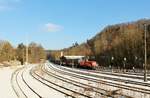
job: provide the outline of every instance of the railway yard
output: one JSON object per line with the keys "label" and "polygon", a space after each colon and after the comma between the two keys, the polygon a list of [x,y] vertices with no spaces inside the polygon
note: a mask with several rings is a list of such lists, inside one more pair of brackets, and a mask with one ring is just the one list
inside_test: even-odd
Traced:
{"label": "railway yard", "polygon": [[[121,73],[106,71],[100,71],[83,69],[66,67],[67,66],[62,66],[47,62],[48,63],[40,64],[41,65],[36,64],[32,64],[17,68],[15,70],[11,71],[9,75],[10,75],[9,88],[11,88],[10,93],[12,93],[8,96],[0,96],[0,97],[5,98],[52,98],[50,97],[57,98],[109,98],[150,98],[150,84],[149,80],[150,78],[148,74],[148,80],[147,82],[143,82],[143,78],[142,74],[138,73]],[[6,90],[2,91],[5,92]]]}
{"label": "railway yard", "polygon": [[0,95],[1,98],[52,98],[50,97],[57,98],[150,98],[150,84],[149,80],[150,80],[149,73],[147,77],[148,81],[144,83],[142,73],[135,73],[131,72],[121,73],[113,72],[105,70],[99,70],[101,71],[85,69],[73,68],[57,65],[49,62],[42,64],[41,64],[40,65],[36,64],[32,64],[21,67],[13,68],[4,68],[2,69],[7,71],[9,77],[5,76],[5,80],[1,81],[1,87],[3,87],[7,82],[7,87],[4,87],[3,94]]}
{"label": "railway yard", "polygon": [[95,0],[0,0],[0,11],[1,15],[0,22],[1,27],[0,32],[0,98],[150,98],[150,12],[149,14],[150,6],[150,0]]}

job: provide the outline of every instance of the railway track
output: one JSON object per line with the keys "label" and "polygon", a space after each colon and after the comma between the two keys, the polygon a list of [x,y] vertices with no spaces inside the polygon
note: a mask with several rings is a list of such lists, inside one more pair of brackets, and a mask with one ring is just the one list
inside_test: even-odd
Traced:
{"label": "railway track", "polygon": [[[116,75],[124,77],[125,75],[125,78],[128,74],[130,76],[128,77],[135,78],[135,79],[138,78],[143,80],[144,75],[143,77],[144,73],[145,72],[140,71],[142,72],[135,72],[137,71],[133,72],[127,72],[129,71],[125,72],[121,72],[116,69],[113,69],[113,73],[112,73],[112,69],[107,70],[105,69],[101,70],[103,69],[99,70],[101,69],[94,70],[88,69],[82,69],[84,68],[81,69],[74,67],[74,69],[85,71],[90,72],[97,73],[101,73],[105,74],[109,73],[110,76],[110,74],[115,75]],[[150,74],[148,71],[147,74],[148,80],[150,80]],[[70,68],[72,67],[67,67]],[[55,65],[57,65],[56,63]],[[59,64],[58,66],[60,66]],[[122,75],[119,75],[120,74]],[[133,76],[134,77],[132,77],[132,76]]]}
{"label": "railway track", "polygon": [[[150,83],[137,81],[128,80],[128,79],[129,78],[133,79],[134,78],[130,76],[120,75],[117,74],[117,76],[121,77],[119,78],[116,78],[108,76],[104,76],[96,74],[88,74],[89,73],[85,71],[83,72],[82,72],[78,70],[74,71],[76,70],[72,70],[64,67],[56,66],[59,68],[67,71],[74,72],[80,74],[87,74],[90,76],[99,78],[104,79],[111,80],[115,81],[120,82],[120,81],[125,83],[128,84],[132,84],[136,85],[134,84],[138,85],[150,87]],[[112,73],[108,73],[108,74],[104,72],[105,73],[100,73],[103,74],[111,75],[114,73],[110,74]],[[127,78],[127,79],[125,79],[121,78],[122,76]],[[140,78],[138,77],[137,77],[138,79]]]}
{"label": "railway track", "polygon": [[14,72],[13,73],[11,77],[11,85],[18,98],[27,98],[26,94],[25,94],[21,88],[17,79],[17,78],[19,71],[23,68],[20,68],[18,69]]}
{"label": "railway track", "polygon": [[[33,77],[43,84],[49,87],[62,93],[73,98],[76,98],[76,96],[81,96],[78,98],[93,98],[91,97],[86,95],[71,89],[69,89],[58,84],[47,79],[46,79],[38,74],[32,71],[31,74]],[[77,95],[72,95],[72,94],[76,94]]]}
{"label": "railway track", "polygon": [[[144,79],[144,76],[140,74],[140,75],[136,74],[133,75],[132,73],[130,74],[129,73],[124,74],[124,73],[111,73],[111,72],[94,72],[94,71],[88,71],[93,73],[98,73],[98,74],[106,74],[107,75],[119,76],[119,77],[127,77],[127,78],[132,78],[132,79],[141,79],[142,80]],[[147,80],[150,80],[150,77],[147,77]],[[131,74],[132,74],[132,75]]]}
{"label": "railway track", "polygon": [[[86,85],[93,88],[94,88],[98,90],[101,90],[106,93],[102,93],[106,96],[114,97],[116,95],[120,96],[124,96],[126,98],[133,98],[127,95],[124,95],[117,91],[120,91],[120,89],[113,90],[109,90],[103,89],[102,88],[89,85]],[[82,76],[72,74],[64,72],[65,71],[56,70],[55,68],[51,67],[49,68],[53,68],[51,69],[53,70],[60,73],[60,74],[67,75],[81,79],[94,82],[97,82],[96,81],[92,81],[92,79]],[[50,70],[46,72],[48,72],[48,74],[51,73]],[[101,81],[97,81],[99,84],[100,82]],[[66,80],[69,80],[67,77]],[[122,98],[120,97],[115,97],[118,98]],[[73,81],[74,83],[74,80],[70,80]],[[81,81],[80,84],[82,84]],[[55,72],[54,74],[56,75]],[[103,83],[105,84],[104,81]],[[85,85],[84,82],[83,84]],[[113,85],[108,85],[111,86]],[[46,69],[45,68],[45,70],[46,70]],[[75,82],[76,82],[76,81],[75,80]],[[111,94],[111,95],[110,96],[110,94]]]}
{"label": "railway track", "polygon": [[[91,70],[83,69],[79,69],[81,70],[90,72],[95,73],[96,73],[100,74],[98,73],[103,74],[112,75],[121,77],[125,77],[135,79],[139,79],[143,80],[144,78],[144,73],[139,73],[135,72],[137,73],[131,72],[121,72],[123,73],[119,72],[121,73],[115,71],[111,72],[113,71],[103,71]],[[150,80],[150,74],[147,74],[147,80]],[[79,70],[78,68],[77,70]]]}
{"label": "railway track", "polygon": [[[88,94],[85,92],[81,92],[84,91],[86,88],[88,92],[95,92],[93,93],[98,95],[96,96],[102,96],[114,98],[122,98],[117,96],[124,96],[125,98],[129,98],[134,97],[124,93],[117,92],[119,91],[122,90],[135,92],[144,94],[149,95],[149,97],[145,97],[148,98],[150,98],[150,94],[150,89],[145,89],[124,84],[124,81],[122,80],[123,83],[119,84],[121,83],[106,81],[110,79],[110,80],[113,78],[107,78],[95,76],[96,75],[87,74],[66,68],[66,69],[63,67],[59,67],[54,65],[50,65],[46,64],[48,65],[43,66],[42,65],[39,72],[39,69],[37,71],[37,67],[34,67],[29,70],[28,71],[29,75],[36,81],[40,82],[42,84],[63,94],[70,97],[75,98],[78,96],[78,98],[93,98],[93,96],[92,94]],[[32,88],[32,84],[28,84],[29,80],[27,83],[26,80],[25,74],[27,74],[26,69],[27,68],[19,68],[21,69],[17,69],[12,75],[11,80],[11,84],[13,89],[18,97],[19,98],[32,98],[28,94],[23,88],[21,84],[25,85],[28,90],[30,90],[36,97],[33,98],[44,98],[46,97],[42,97],[40,93],[39,95],[39,92]],[[83,80],[90,81],[90,83],[101,83],[101,84],[117,88],[116,90],[107,90],[103,88],[94,86],[90,84],[83,83],[73,79],[66,77],[65,76],[74,77],[74,78]],[[39,73],[41,71],[44,75],[43,77],[43,75]],[[117,81],[117,79],[116,79],[112,81]],[[68,87],[64,85],[69,85],[69,87]],[[119,82],[121,81],[119,80],[118,80]],[[62,76],[63,75],[64,75],[64,77]],[[59,81],[57,82],[54,81]]]}
{"label": "railway track", "polygon": [[127,85],[123,84],[115,83],[102,80],[98,79],[88,78],[86,76],[82,76],[82,77],[78,75],[77,74],[83,74],[84,73],[79,73],[79,72],[76,74],[73,74],[74,73],[77,73],[73,71],[74,72],[72,73],[68,73],[68,69],[67,72],[65,71],[62,72],[62,71],[63,70],[65,69],[58,70],[59,68],[56,69],[55,67],[55,71],[59,71],[60,72],[63,74],[67,74],[72,75],[75,77],[85,79],[87,79],[91,81],[99,83],[101,80],[101,83],[106,83],[104,84],[108,85],[119,88],[132,91],[140,93],[143,93],[149,95],[150,94],[150,90],[148,89],[144,89],[140,88]]}
{"label": "railway track", "polygon": [[[28,87],[28,88],[31,92],[35,94],[34,98],[44,98],[38,94],[25,80],[24,77],[24,67],[21,68],[16,70],[12,75],[11,79],[11,83],[12,87],[18,98],[31,98],[31,96],[26,94],[24,90],[26,90],[21,87],[23,84],[21,85],[21,80],[22,82],[23,83]],[[21,76],[19,79],[19,74],[21,74]],[[19,82],[18,80],[21,78],[21,79]]]}
{"label": "railway track", "polygon": [[[18,70],[14,72],[12,76],[12,80],[11,82],[13,83],[11,83],[14,90],[18,97],[19,98],[31,98],[31,96],[27,95],[24,91],[25,90],[21,88],[23,87],[19,84],[18,79],[19,76],[18,76],[20,73],[21,78],[20,78],[24,83],[34,94],[38,96],[38,98],[46,98],[44,97],[43,97],[36,92],[32,87],[32,86],[29,85],[26,81],[24,76],[25,74],[26,68],[25,71],[22,67],[21,69],[16,69]],[[45,79],[38,75],[39,74],[34,73],[34,74],[33,76],[33,71],[32,73],[30,69],[30,75],[35,79],[41,83],[47,86],[48,87],[60,92],[67,96],[69,96],[73,98],[77,98],[73,95],[71,94],[73,93],[83,96],[81,97],[77,97],[80,98],[93,98],[85,94],[83,94],[79,92],[74,91],[66,88],[62,86],[61,86],[58,85],[53,82],[51,82]],[[51,86],[48,84],[42,81],[46,81],[45,80],[52,84],[56,86],[59,86],[61,88],[63,88],[63,91],[59,90],[61,89],[56,89],[55,87]],[[65,89],[68,91],[72,93],[68,94],[70,93],[65,93],[64,88]],[[17,81],[15,85],[14,81]],[[35,98],[37,97],[32,97],[34,98]],[[40,77],[41,79],[38,78]],[[15,88],[20,88],[18,89]]]}
{"label": "railway track", "polygon": [[[92,91],[100,94],[108,97],[113,97],[115,96],[111,95],[110,94],[111,91],[110,91],[100,88],[94,86],[88,85],[85,83],[77,82],[79,81],[67,78],[64,77],[56,74],[57,73],[52,73],[52,71],[48,71],[43,67],[42,66],[42,70],[46,73],[51,76],[59,79],[68,83],[81,87],[85,89],[88,88],[92,88]],[[114,92],[114,94],[115,94],[115,93]],[[117,93],[116,94],[117,96]]]}
{"label": "railway track", "polygon": [[21,77],[23,81],[27,86],[34,94],[40,98],[44,98],[34,90],[26,81],[24,77],[25,73],[24,75],[24,70],[21,75]]}
{"label": "railway track", "polygon": [[[62,80],[59,82],[65,82],[69,84],[73,84],[72,85],[86,89],[89,88],[93,88],[91,89],[93,93],[94,92],[101,94],[101,95],[106,97],[107,95],[107,97],[116,98],[122,98],[120,97],[113,97],[116,95],[120,96],[120,93],[113,93],[115,95],[111,95],[112,93],[112,92],[104,89],[99,88],[92,86],[79,82],[73,80],[60,76],[55,73],[53,73],[49,71],[48,71],[42,67],[43,68],[41,68],[43,72],[47,74],[48,76],[53,77],[59,80]],[[55,87],[55,88],[50,85],[49,84],[49,83],[59,87],[67,90],[72,92],[73,93],[80,95],[87,98],[94,98],[91,96],[87,95],[82,92],[82,93],[75,91],[77,90],[72,90],[59,85],[56,83],[44,78],[44,77],[38,74],[37,74],[35,70],[31,70],[33,71],[30,71],[30,74],[36,79],[43,84],[60,92],[68,96],[70,96],[74,98],[76,98],[76,96],[73,96],[70,92],[70,94],[65,92],[65,90],[61,91],[60,89],[55,89],[58,87]],[[131,97],[123,95],[125,98],[131,98]],[[93,97],[96,98],[98,97]],[[47,82],[44,82],[45,81]]]}

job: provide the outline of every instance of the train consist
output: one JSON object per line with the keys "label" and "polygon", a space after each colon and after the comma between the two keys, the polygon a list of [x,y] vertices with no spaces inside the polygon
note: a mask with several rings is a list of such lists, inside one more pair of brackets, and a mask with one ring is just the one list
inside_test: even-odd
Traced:
{"label": "train consist", "polygon": [[96,61],[94,60],[87,59],[85,56],[61,56],[59,60],[55,60],[54,63],[61,65],[63,65],[73,67],[78,67],[87,68],[96,69],[96,68],[98,65]]}

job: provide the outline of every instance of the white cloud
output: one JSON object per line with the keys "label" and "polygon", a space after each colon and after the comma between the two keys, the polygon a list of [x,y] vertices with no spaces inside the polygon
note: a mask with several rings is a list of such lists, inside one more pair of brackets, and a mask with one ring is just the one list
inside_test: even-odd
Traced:
{"label": "white cloud", "polygon": [[57,32],[62,30],[64,28],[61,26],[56,24],[50,23],[48,23],[44,25],[44,31],[47,32]]}

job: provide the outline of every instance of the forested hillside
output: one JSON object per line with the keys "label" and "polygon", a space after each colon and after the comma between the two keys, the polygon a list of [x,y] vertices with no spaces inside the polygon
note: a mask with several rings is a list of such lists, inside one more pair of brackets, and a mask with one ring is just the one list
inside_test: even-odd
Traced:
{"label": "forested hillside", "polygon": [[[150,45],[149,41],[150,37],[150,27],[148,24],[150,24],[150,20],[138,20],[140,21],[121,24],[120,24],[109,26],[107,27],[93,38],[87,42],[89,43],[95,55],[97,60],[100,64],[107,65],[111,63],[114,63],[114,66],[118,66],[123,65],[123,61],[125,57],[127,59],[126,64],[130,67],[134,65],[135,65],[138,67],[142,67],[142,66],[144,62],[144,36],[145,26],[143,25],[147,24],[146,29],[147,33],[147,39],[148,59],[150,59],[149,57],[150,53]],[[112,57],[114,57],[114,59],[112,62]],[[149,60],[148,61],[149,63]]]}
{"label": "forested hillside", "polygon": [[[144,26],[146,23],[147,41],[147,47],[148,53],[147,51],[148,57],[148,63],[150,63],[150,20],[146,19],[142,19],[135,22],[131,22],[118,24],[108,26],[104,28],[104,29],[91,39],[80,45],[76,45],[62,50],[53,52],[53,55],[50,56],[57,58],[59,55],[60,57],[60,51],[64,51],[64,54],[67,55],[78,55],[95,56],[96,60],[99,64],[100,65],[107,66],[111,64],[112,66],[112,63],[114,67],[123,66],[124,61],[125,63],[126,63],[126,67],[133,67],[133,65],[136,67],[143,67],[144,59],[144,36],[145,26]],[[126,58],[126,61],[123,60]],[[56,53],[57,55],[57,56],[55,55]]]}

